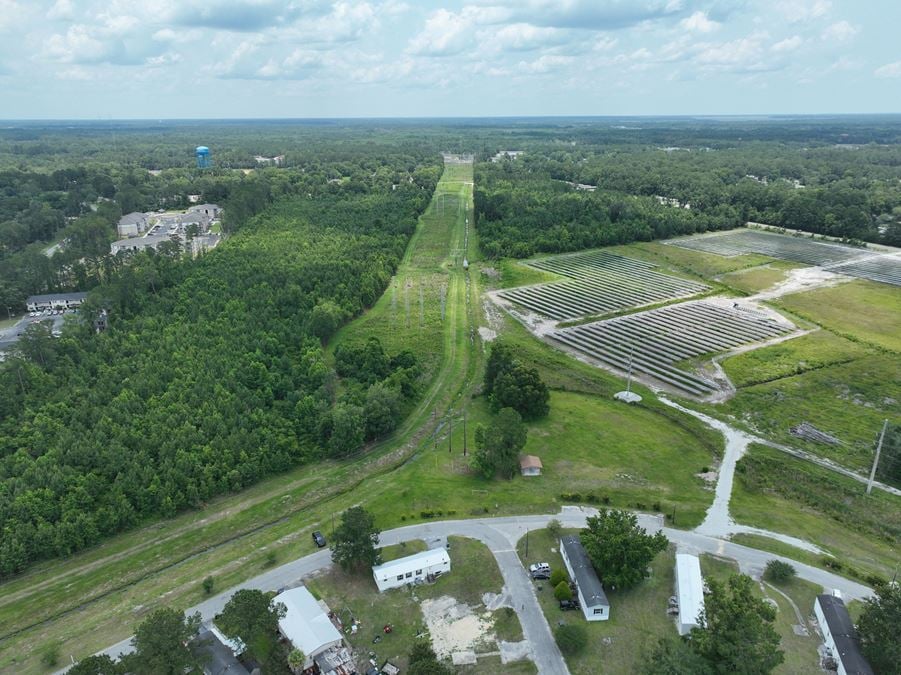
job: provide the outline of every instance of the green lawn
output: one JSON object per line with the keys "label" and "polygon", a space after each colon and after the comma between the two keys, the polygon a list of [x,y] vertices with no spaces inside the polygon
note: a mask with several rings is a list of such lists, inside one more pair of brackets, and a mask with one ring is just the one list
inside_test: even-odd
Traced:
{"label": "green lawn", "polygon": [[[589,635],[588,645],[583,653],[567,658],[567,664],[574,675],[613,674],[634,674],[646,648],[650,649],[662,637],[676,634],[675,622],[666,613],[668,598],[673,594],[675,553],[671,549],[658,555],[651,564],[651,576],[636,588],[626,591],[606,590],[612,613],[608,621],[587,622],[580,611],[561,611],[548,581],[535,581],[538,600],[552,630],[561,623],[575,623],[585,626]],[[525,554],[526,538],[521,539],[516,546],[524,566],[539,561],[550,562],[552,569],[563,568],[563,562],[558,550],[558,542],[552,540],[545,529],[529,533],[529,556]],[[578,530],[565,530],[564,533],[574,533]]]}
{"label": "green lawn", "polygon": [[841,335],[894,352],[901,353],[901,293],[897,287],[864,280],[855,280],[838,286],[784,296],[775,303],[778,307],[786,309]]}
{"label": "green lawn", "polygon": [[775,260],[759,254],[748,254],[731,257],[687,249],[658,242],[641,242],[626,245],[611,247],[605,250],[623,255],[653,262],[672,271],[676,271],[709,281],[717,275],[771,263]]}
{"label": "green lawn", "polygon": [[[398,475],[398,488],[375,499],[370,505],[381,517],[384,528],[423,519],[423,511],[438,517],[457,517],[470,515],[555,512],[560,508],[562,492],[596,496],[598,503],[606,496],[616,506],[669,512],[677,505],[677,525],[685,528],[699,524],[712,499],[712,493],[695,474],[711,464],[719,447],[711,437],[696,437],[690,429],[683,429],[653,409],[626,405],[610,398],[570,392],[553,391],[550,402],[551,411],[548,417],[530,425],[525,453],[539,455],[544,465],[542,476],[488,481],[471,473],[468,458],[463,458],[463,422],[455,421],[452,441],[442,437]],[[490,423],[490,414],[483,398],[477,398],[469,408],[467,418],[468,449],[473,450],[475,424]]]}
{"label": "green lawn", "polygon": [[426,543],[422,540],[416,540],[408,541],[393,545],[382,547],[380,551],[382,562],[386,562],[417,553],[427,549]]}
{"label": "green lawn", "polygon": [[[379,593],[370,574],[349,575],[336,568],[307,581],[307,585],[316,596],[324,599],[347,625],[355,618],[362,626],[358,633],[346,635],[358,657],[358,663],[362,663],[370,650],[376,652],[379,664],[387,659],[405,671],[408,665],[408,657],[417,635],[426,631],[426,624],[419,604],[424,600],[448,596],[467,604],[478,612],[485,612],[481,597],[485,592],[500,593],[503,585],[502,577],[491,552],[481,542],[461,537],[449,537],[452,571],[438,579],[434,584],[395,589]],[[491,619],[499,639],[522,640],[522,630],[515,612],[502,608],[492,613]],[[506,672],[490,657],[486,657],[484,670],[480,659],[478,672]],[[509,664],[515,674],[536,672],[530,664]],[[496,651],[494,640],[479,646],[482,651]],[[383,633],[382,627],[390,622],[394,630],[389,634]],[[378,643],[372,642],[375,636],[381,637]]]}

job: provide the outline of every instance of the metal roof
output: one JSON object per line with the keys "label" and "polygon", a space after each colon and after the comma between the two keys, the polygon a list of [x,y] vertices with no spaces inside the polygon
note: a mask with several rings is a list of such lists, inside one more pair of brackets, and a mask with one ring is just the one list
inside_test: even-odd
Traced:
{"label": "metal roof", "polygon": [[601,582],[598,577],[582,544],[577,535],[566,535],[561,540],[561,545],[572,568],[574,579],[586,603],[592,606],[599,605],[610,606]]}
{"label": "metal roof", "polygon": [[698,556],[681,553],[676,555],[676,569],[677,591],[679,606],[679,622],[682,626],[699,625],[699,616],[704,607],[703,583]]}
{"label": "metal roof", "polygon": [[817,599],[838,653],[832,656],[840,660],[848,675],[873,675],[873,671],[869,664],[860,652],[855,628],[843,600],[836,596],[828,594],[817,595]]}
{"label": "metal roof", "polygon": [[87,292],[73,292],[69,293],[57,293],[28,296],[26,300],[26,304],[45,302],[49,302],[54,300],[63,301],[83,300],[87,297]]}
{"label": "metal roof", "polygon": [[542,469],[543,465],[539,457],[532,455],[524,455],[520,460],[520,465],[521,469],[534,468]]}
{"label": "metal roof", "polygon": [[388,576],[396,575],[402,572],[429,567],[445,563],[450,564],[450,559],[448,553],[444,548],[437,548],[419,552],[402,558],[395,559],[372,568],[374,575],[384,574]]}
{"label": "metal roof", "polygon": [[280,593],[273,598],[273,602],[284,604],[287,610],[285,616],[279,620],[279,626],[284,636],[289,640],[309,658],[313,658],[318,652],[335,642],[342,640],[342,636],[314,597],[303,585]]}

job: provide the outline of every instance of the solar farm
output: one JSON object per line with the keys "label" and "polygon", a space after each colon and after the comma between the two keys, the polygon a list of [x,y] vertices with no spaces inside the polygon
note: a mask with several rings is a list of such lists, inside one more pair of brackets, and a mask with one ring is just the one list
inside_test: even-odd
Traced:
{"label": "solar farm", "polygon": [[628,370],[631,359],[632,370],[690,395],[707,396],[720,389],[715,382],[678,368],[680,362],[707,354],[725,351],[747,344],[770,339],[787,334],[794,329],[790,324],[779,322],[763,313],[704,300],[683,303],[551,332],[548,337],[605,365],[623,371]]}
{"label": "solar farm", "polygon": [[500,292],[498,296],[532,311],[559,321],[609,313],[663,302],[669,300],[690,297],[709,289],[705,284],[661,273],[654,270],[655,264],[601,251],[592,251],[571,255],[563,255],[531,261],[525,263],[534,268],[555,273],[570,278],[562,281],[521,287]]}
{"label": "solar farm", "polygon": [[730,257],[750,253],[757,253],[780,259],[816,266],[825,266],[832,272],[892,285],[901,286],[901,256],[897,254],[876,254],[871,251],[837,244],[814,241],[810,239],[754,230],[741,230],[732,232],[665,241],[668,245]]}

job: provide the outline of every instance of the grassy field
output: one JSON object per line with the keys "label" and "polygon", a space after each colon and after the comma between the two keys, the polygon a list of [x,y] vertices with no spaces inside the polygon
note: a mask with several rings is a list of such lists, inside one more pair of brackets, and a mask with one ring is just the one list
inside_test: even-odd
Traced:
{"label": "grassy field", "polygon": [[[379,592],[369,574],[349,575],[336,568],[308,581],[307,585],[316,596],[325,600],[347,626],[353,618],[360,623],[362,628],[355,634],[346,634],[355,651],[358,663],[363,663],[368,652],[375,651],[379,665],[387,659],[405,671],[408,665],[408,657],[417,635],[426,632],[426,623],[420,608],[421,601],[449,595],[480,613],[485,611],[481,598],[484,593],[501,593],[502,577],[492,554],[484,545],[474,540],[460,537],[449,537],[452,571],[438,579],[434,584]],[[522,640],[522,631],[516,613],[502,608],[490,614],[494,629],[500,639]],[[496,651],[496,646],[493,640],[486,640],[477,651]],[[480,666],[478,672],[492,672],[493,662],[489,658],[484,671]],[[382,626],[391,623],[394,630],[388,634],[383,633]],[[523,663],[523,669],[512,672],[536,672]],[[381,638],[377,644],[373,642],[375,635]]]}
{"label": "grassy field", "polygon": [[[674,580],[674,551],[668,550],[655,558],[651,565],[652,575],[637,588],[626,591],[606,590],[611,608],[611,618],[607,621],[587,622],[580,611],[561,611],[549,583],[545,581],[535,582],[538,600],[552,630],[561,623],[575,623],[585,626],[589,635],[588,645],[582,654],[567,658],[567,664],[574,675],[607,674],[633,674],[641,661],[644,647],[650,648],[663,636],[676,634],[675,622],[666,613],[668,598],[672,595]],[[524,566],[539,561],[549,562],[552,569],[564,568],[557,542],[551,539],[546,530],[537,530],[530,533],[528,540],[529,556],[525,554],[526,538],[521,539],[516,546]],[[578,530],[565,530],[564,533],[574,533]]]}
{"label": "grassy field", "polygon": [[901,510],[898,498],[878,490],[867,496],[863,484],[807,462],[802,462],[767,447],[752,445],[747,456],[739,461],[730,508],[731,513],[737,522],[788,534],[810,541],[834,556],[835,560],[826,565],[823,557],[812,561],[809,554],[798,556],[784,549],[782,544],[754,539],[755,547],[788,555],[868,582],[867,575],[873,573],[889,579],[899,561],[898,543],[901,539]]}
{"label": "grassy field", "polygon": [[765,255],[751,254],[728,257],[678,247],[655,242],[641,242],[626,245],[611,247],[605,250],[623,255],[653,262],[674,272],[678,272],[709,281],[718,275],[771,263],[775,260]]}
{"label": "grassy field", "polygon": [[[397,490],[375,498],[370,506],[382,515],[385,528],[422,519],[423,513],[455,517],[486,514],[503,515],[526,512],[545,513],[560,509],[562,492],[607,497],[614,506],[671,512],[674,504],[678,504],[677,526],[688,527],[699,524],[712,499],[712,493],[695,474],[711,464],[719,447],[710,436],[698,437],[652,409],[628,406],[606,397],[572,392],[552,391],[550,416],[530,425],[525,453],[538,455],[545,466],[541,477],[488,481],[472,474],[463,455],[463,420],[456,419],[452,439],[442,437],[401,472]],[[467,413],[468,448],[472,452],[475,424],[491,419],[483,398],[475,398]],[[596,424],[586,424],[585,420],[596,420]]]}
{"label": "grassy field", "polygon": [[748,268],[726,273],[717,277],[718,281],[736,290],[751,294],[759,292],[769,288],[786,279],[790,270],[805,266],[800,264],[788,261],[774,260],[774,261],[760,266]]}
{"label": "grassy field", "polygon": [[855,280],[845,284],[781,297],[775,304],[780,308],[785,309],[834,332],[865,344],[872,345],[901,355],[901,293],[897,287],[864,280]]}

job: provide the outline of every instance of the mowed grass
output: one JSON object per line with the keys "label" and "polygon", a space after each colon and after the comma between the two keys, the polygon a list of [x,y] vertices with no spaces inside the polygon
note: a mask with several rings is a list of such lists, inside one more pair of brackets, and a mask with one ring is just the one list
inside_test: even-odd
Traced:
{"label": "mowed grass", "polygon": [[605,250],[623,255],[653,262],[672,271],[676,271],[709,281],[718,275],[774,262],[773,258],[757,254],[748,254],[730,257],[719,256],[715,254],[692,250],[656,242],[639,242],[626,245],[611,247]]}
{"label": "mowed grass", "polygon": [[811,559],[810,554],[802,556],[783,549],[781,545],[754,540],[751,545],[824,567],[830,567],[838,573],[871,583],[866,575],[874,574],[891,579],[899,560],[898,544],[901,539],[901,499],[877,489],[868,496],[862,483],[810,463],[790,457],[777,450],[755,444],[738,464],[729,512],[737,522],[791,535],[813,543],[834,557],[827,565],[827,558]]}
{"label": "mowed grass", "polygon": [[[623,404],[610,398],[572,392],[553,391],[550,402],[551,412],[547,418],[530,424],[525,453],[539,455],[545,467],[540,477],[516,477],[511,480],[487,480],[470,471],[470,456],[464,457],[462,417],[455,418],[452,438],[448,439],[446,425],[430,450],[418,456],[399,474],[396,491],[378,497],[370,504],[383,518],[385,528],[429,517],[457,517],[471,515],[557,512],[564,492],[609,499],[610,504],[625,508],[654,509],[654,504],[669,514],[677,504],[677,527],[691,527],[699,524],[714,495],[695,474],[711,464],[720,446],[713,437],[697,437],[689,430],[673,424],[671,419],[651,409]],[[475,424],[490,424],[491,417],[483,398],[478,399],[469,408],[467,418],[468,452],[474,451]]]}
{"label": "mowed grass", "polygon": [[[358,665],[364,663],[370,651],[376,652],[379,666],[387,659],[405,671],[409,664],[408,657],[418,634],[427,633],[427,627],[419,604],[424,600],[448,596],[469,605],[477,612],[485,612],[480,596],[485,593],[501,593],[503,583],[500,571],[493,556],[486,546],[477,541],[461,537],[448,537],[452,570],[432,584],[417,586],[411,589],[406,587],[379,592],[370,573],[348,574],[336,568],[307,580],[306,584],[315,595],[324,600],[348,627],[353,618],[362,625],[356,633],[345,633],[355,652]],[[492,622],[503,635],[521,638],[522,632],[517,617],[502,609],[492,612]],[[481,651],[492,651],[495,643],[488,642],[480,647]],[[382,631],[386,623],[393,626],[392,632],[387,634]],[[535,672],[526,666],[524,670],[512,672]]]}
{"label": "mowed grass", "polygon": [[[675,623],[667,614],[668,598],[673,594],[675,553],[671,548],[655,557],[650,566],[651,576],[636,587],[625,591],[605,589],[611,608],[609,621],[587,622],[580,610],[561,611],[548,580],[534,582],[539,603],[552,630],[562,623],[577,624],[585,627],[589,637],[587,646],[581,654],[565,658],[572,675],[616,674],[631,675],[637,672],[645,651],[651,649],[661,637],[677,635]],[[545,530],[536,530],[529,533],[527,556],[525,537],[517,543],[517,551],[524,566],[541,560],[550,563],[552,569],[565,569],[559,550],[559,542],[553,540]],[[577,533],[579,530],[564,530],[564,533]]]}
{"label": "mowed grass", "polygon": [[855,280],[844,284],[781,297],[775,303],[777,307],[785,309],[841,335],[900,354],[901,350],[901,288],[864,280]]}
{"label": "mowed grass", "polygon": [[787,261],[778,260],[767,264],[759,266],[726,273],[717,277],[718,281],[734,289],[750,294],[759,292],[772,287],[788,278],[790,270],[804,266],[800,264]]}

